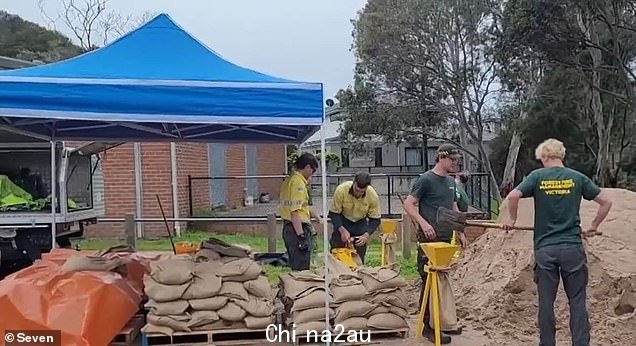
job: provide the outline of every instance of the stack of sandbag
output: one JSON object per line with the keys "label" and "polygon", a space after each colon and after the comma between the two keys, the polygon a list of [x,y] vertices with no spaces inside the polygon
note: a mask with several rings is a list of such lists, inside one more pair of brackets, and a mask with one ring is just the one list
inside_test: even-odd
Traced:
{"label": "stack of sandbag", "polygon": [[365,267],[360,267],[355,271],[360,278],[368,296],[369,302],[375,305],[374,309],[367,315],[367,325],[369,330],[391,330],[404,328],[408,328],[407,317],[408,300],[404,288],[407,284],[405,280],[400,276],[399,271],[386,267],[373,268]]}
{"label": "stack of sandbag", "polygon": [[280,289],[279,294],[284,302],[287,318],[287,324],[293,326],[295,332],[297,336],[301,336],[306,335],[308,331],[315,331],[320,334],[327,329],[332,330],[327,327],[327,322],[331,322],[334,313],[331,307],[329,309],[330,321],[326,321],[326,312],[325,299],[331,300],[331,296],[325,291],[325,280],[323,276],[307,270],[292,272],[284,275],[280,277]]}
{"label": "stack of sandbag", "polygon": [[368,294],[359,275],[342,262],[336,259],[333,255],[329,254],[327,258],[327,262],[329,266],[330,290],[332,298],[330,305],[334,307],[334,326],[341,325],[346,330],[368,330],[368,321],[367,316],[376,308],[376,304],[370,302]]}
{"label": "stack of sandbag", "polygon": [[145,277],[145,291],[149,299],[146,305],[149,310],[147,319],[148,323],[144,331],[148,333],[156,332],[170,335],[174,331],[188,332],[192,331],[247,328],[252,329],[264,329],[272,322],[274,293],[260,265],[249,257],[249,250],[224,243],[215,239],[203,243],[202,249],[191,257],[175,258],[156,262],[151,265],[151,274]]}

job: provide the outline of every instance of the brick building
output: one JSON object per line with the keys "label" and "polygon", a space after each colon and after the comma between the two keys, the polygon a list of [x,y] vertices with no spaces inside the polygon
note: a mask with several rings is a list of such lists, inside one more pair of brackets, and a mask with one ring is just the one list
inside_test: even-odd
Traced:
{"label": "brick building", "polygon": [[[253,145],[249,144],[162,143],[126,143],[101,153],[101,166],[104,182],[104,193],[106,208],[106,218],[121,218],[128,214],[133,214],[145,218],[160,218],[161,214],[156,197],[158,193],[167,217],[190,217],[188,185],[188,176],[203,178],[207,177],[259,175],[279,175],[285,173],[285,146],[281,144]],[[262,192],[278,197],[280,179],[237,179],[229,180],[197,179],[192,181],[192,204],[193,214],[200,216],[210,212],[214,206],[223,206],[230,208],[242,207],[245,189],[251,196],[257,196]],[[90,237],[105,236],[122,236],[124,232],[124,223],[101,223],[89,227],[86,236]],[[165,225],[161,223],[146,223],[138,228],[138,234],[148,237],[165,234]],[[173,176],[172,157],[174,153],[176,168]],[[176,183],[176,190],[172,188],[173,177]],[[177,226],[185,231],[185,223]],[[134,170],[137,164],[139,173]]]}

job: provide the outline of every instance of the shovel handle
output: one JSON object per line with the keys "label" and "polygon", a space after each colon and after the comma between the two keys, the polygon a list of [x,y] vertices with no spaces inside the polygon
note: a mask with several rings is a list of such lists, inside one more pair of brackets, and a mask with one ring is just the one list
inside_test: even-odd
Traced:
{"label": "shovel handle", "polygon": [[[490,222],[468,221],[466,221],[465,225],[470,226],[476,226],[481,227],[494,228],[503,229],[503,224],[496,223]],[[534,227],[526,226],[514,226],[513,229],[518,230],[526,230],[530,231],[534,230]]]}

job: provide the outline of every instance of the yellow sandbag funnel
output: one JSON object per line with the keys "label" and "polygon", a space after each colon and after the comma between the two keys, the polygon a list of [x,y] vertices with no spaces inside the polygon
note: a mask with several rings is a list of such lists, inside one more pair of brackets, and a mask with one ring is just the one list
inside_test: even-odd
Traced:
{"label": "yellow sandbag funnel", "polygon": [[398,225],[398,221],[397,220],[387,219],[382,219],[381,222],[380,229],[382,234],[391,234],[395,233]]}
{"label": "yellow sandbag funnel", "polygon": [[433,267],[445,267],[449,266],[454,254],[460,248],[456,245],[454,245],[444,242],[432,242],[430,243],[424,243],[420,244],[420,246],[430,261]]}

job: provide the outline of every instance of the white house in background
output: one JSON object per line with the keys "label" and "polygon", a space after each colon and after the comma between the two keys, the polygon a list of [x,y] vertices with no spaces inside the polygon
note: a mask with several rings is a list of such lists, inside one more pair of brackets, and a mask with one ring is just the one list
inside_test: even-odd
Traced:
{"label": "white house in background", "polygon": [[[326,108],[325,118],[325,148],[328,153],[334,153],[340,158],[341,166],[340,171],[354,171],[361,168],[366,168],[375,173],[392,172],[421,172],[426,171],[422,147],[408,144],[409,143],[391,144],[385,143],[380,139],[370,141],[370,151],[365,155],[356,155],[350,151],[341,136],[343,122],[333,119],[345,111],[338,105]],[[300,149],[317,154],[321,152],[320,137],[319,131],[301,144]],[[429,140],[427,145],[428,169],[434,167],[436,150],[443,142],[438,140]],[[502,128],[498,125],[484,132],[484,140],[488,151],[488,143],[493,140]],[[476,161],[467,156],[469,169],[476,172],[478,168]],[[469,141],[466,146],[470,151],[477,153],[477,145]]]}

